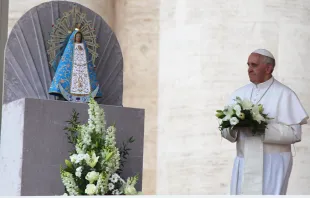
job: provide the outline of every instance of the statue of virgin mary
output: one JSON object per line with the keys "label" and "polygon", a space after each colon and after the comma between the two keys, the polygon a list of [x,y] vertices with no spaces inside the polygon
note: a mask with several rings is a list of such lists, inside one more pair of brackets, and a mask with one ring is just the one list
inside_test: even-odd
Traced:
{"label": "statue of virgin mary", "polygon": [[86,43],[83,38],[83,36],[79,29],[80,28],[75,28],[65,43],[65,47],[62,54],[56,69],[49,91],[50,94],[64,97],[67,101],[78,102],[88,102],[91,98],[102,97],[102,96],[96,76],[95,68],[91,60],[87,47]]}

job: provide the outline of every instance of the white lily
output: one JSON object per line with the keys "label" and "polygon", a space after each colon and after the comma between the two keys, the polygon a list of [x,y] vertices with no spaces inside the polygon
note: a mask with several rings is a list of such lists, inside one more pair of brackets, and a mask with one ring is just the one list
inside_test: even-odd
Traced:
{"label": "white lily", "polygon": [[254,105],[252,109],[252,113],[253,119],[257,121],[259,124],[263,121],[265,121],[265,119],[260,113],[260,106],[258,105]]}
{"label": "white lily", "polygon": [[236,103],[233,107],[233,108],[236,112],[236,114],[240,114],[242,109],[241,110],[241,106],[237,104]]}
{"label": "white lily", "polygon": [[252,109],[253,105],[253,104],[250,100],[246,99],[245,98],[242,102],[241,100],[241,105],[244,110],[248,110]]}
{"label": "white lily", "polygon": [[223,112],[225,115],[225,117],[221,120],[225,121],[230,120],[230,119],[234,113],[233,108],[229,106],[228,106],[226,110],[223,111]]}
{"label": "white lily", "polygon": [[100,156],[96,156],[96,154],[93,150],[91,153],[91,156],[87,157],[85,160],[87,164],[88,165],[93,168],[95,167],[98,161],[99,157]]}

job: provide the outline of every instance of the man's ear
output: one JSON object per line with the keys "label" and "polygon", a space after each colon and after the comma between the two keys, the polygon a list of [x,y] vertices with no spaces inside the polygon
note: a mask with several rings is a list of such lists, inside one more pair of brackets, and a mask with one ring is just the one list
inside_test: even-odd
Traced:
{"label": "man's ear", "polygon": [[274,68],[273,67],[271,64],[268,64],[266,70],[267,73],[270,74],[272,73]]}

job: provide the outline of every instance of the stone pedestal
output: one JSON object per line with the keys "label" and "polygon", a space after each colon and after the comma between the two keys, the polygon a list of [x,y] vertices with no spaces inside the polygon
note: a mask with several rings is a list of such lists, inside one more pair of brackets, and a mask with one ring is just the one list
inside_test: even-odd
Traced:
{"label": "stone pedestal", "polygon": [[[1,195],[27,196],[42,195],[60,195],[64,193],[64,188],[60,176],[60,165],[64,165],[64,160],[68,158],[71,146],[67,141],[66,133],[63,129],[66,125],[66,121],[70,119],[74,108],[79,114],[81,123],[87,122],[88,117],[87,110],[89,105],[59,101],[34,99],[21,99],[7,104],[3,106],[3,111],[1,135],[1,140],[0,177]],[[119,145],[133,135],[135,142],[129,145],[131,149],[129,158],[126,163],[123,174],[124,177],[132,176],[137,173],[141,174],[137,186],[137,190],[142,190],[143,150],[144,128],[144,109],[138,109],[102,105],[105,111],[108,126],[112,125],[115,121],[117,130],[116,138]]]}

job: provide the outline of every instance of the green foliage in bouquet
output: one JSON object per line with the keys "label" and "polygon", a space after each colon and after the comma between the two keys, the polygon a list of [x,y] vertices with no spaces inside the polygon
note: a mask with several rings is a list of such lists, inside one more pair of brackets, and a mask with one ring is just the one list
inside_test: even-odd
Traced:
{"label": "green foliage in bouquet", "polygon": [[135,142],[132,136],[127,142],[123,144],[121,148],[117,148],[115,138],[116,129],[114,124],[106,129],[106,123],[104,111],[96,102],[93,98],[89,103],[88,115],[89,115],[88,123],[82,125],[78,120],[78,114],[74,109],[72,117],[68,122],[70,126],[65,127],[67,134],[69,143],[73,144],[74,148],[70,155],[70,160],[65,160],[66,167],[60,169],[61,177],[63,183],[65,187],[66,195],[132,195],[139,194],[141,193],[136,191],[135,186],[138,180],[138,175],[127,178],[126,181],[120,176],[130,150],[127,146],[130,143]]}
{"label": "green foliage in bouquet", "polygon": [[268,122],[271,118],[269,118],[267,114],[264,113],[264,109],[262,105],[260,104],[257,105],[246,99],[242,100],[241,99],[240,97],[236,97],[235,101],[237,102],[233,105],[227,106],[223,109],[225,110],[217,110],[216,113],[216,117],[220,120],[220,124],[219,128],[221,131],[225,128],[243,127],[250,128],[252,131],[253,135],[259,135],[263,134],[267,126]]}

